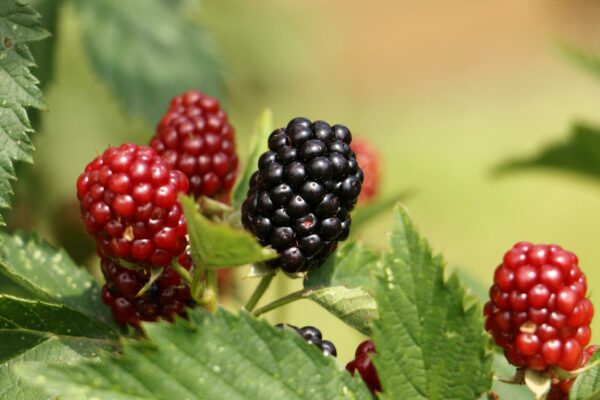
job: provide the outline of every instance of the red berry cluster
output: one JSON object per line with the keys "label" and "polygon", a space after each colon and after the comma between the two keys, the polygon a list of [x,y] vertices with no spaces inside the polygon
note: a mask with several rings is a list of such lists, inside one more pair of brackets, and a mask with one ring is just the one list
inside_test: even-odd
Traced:
{"label": "red berry cluster", "polygon": [[380,382],[375,368],[369,355],[376,352],[374,344],[371,340],[365,340],[357,348],[355,352],[355,359],[351,361],[346,365],[346,369],[353,375],[358,371],[363,380],[373,393],[382,391]]}
{"label": "red berry cluster", "polygon": [[370,142],[363,138],[355,138],[352,145],[352,149],[355,153],[356,159],[364,174],[364,180],[362,184],[362,190],[359,196],[359,202],[363,203],[367,203],[373,200],[379,193],[380,181],[381,157],[378,151]]}
{"label": "red berry cluster", "polygon": [[[551,389],[546,398],[546,400],[568,400],[571,387],[576,379],[572,378],[573,379],[561,380],[553,383]],[[584,350],[581,364],[576,368],[581,368],[585,366],[593,355],[598,350],[599,346],[593,345],[589,346]]]}
{"label": "red berry cluster", "polygon": [[[144,294],[138,295],[140,291],[148,282],[150,277],[147,269],[141,268],[135,270],[126,268],[109,259],[105,258],[101,263],[102,271],[107,281],[102,290],[102,299],[112,310],[113,315],[117,323],[131,325],[135,327],[139,326],[140,321],[155,321],[160,318],[172,321],[175,315],[182,315],[186,306],[195,304],[191,298],[189,287],[183,284],[178,274],[167,266],[161,275]],[[187,269],[191,268],[188,255],[184,254],[179,259],[180,263]]]}
{"label": "red berry cluster", "polygon": [[190,90],[172,99],[168,110],[159,123],[150,144],[159,154],[163,156],[171,167],[183,172],[188,178],[190,183],[190,193],[196,197],[207,196],[225,199],[228,195],[235,181],[238,165],[238,158],[235,151],[234,128],[229,124],[226,113],[221,109],[218,101],[197,91]]}
{"label": "red berry cluster", "polygon": [[528,242],[520,242],[506,253],[502,262],[495,271],[494,284],[490,290],[490,300],[485,306],[486,330],[490,332],[498,345],[503,348],[508,361],[517,367],[525,367],[536,370],[545,370],[550,367],[556,366],[568,371],[576,369],[582,363],[584,347],[588,345],[591,337],[590,323],[594,313],[593,305],[586,297],[587,284],[585,276],[578,267],[578,258],[571,252],[567,251],[556,245],[534,245]]}
{"label": "red berry cluster", "polygon": [[137,263],[164,266],[184,251],[187,245],[187,227],[177,195],[188,191],[188,181],[184,174],[171,168],[152,148],[133,144],[124,144],[119,147],[110,147],[102,154],[89,163],[77,180],[77,193],[84,222],[88,232],[96,239],[99,254],[103,257],[114,257]]}

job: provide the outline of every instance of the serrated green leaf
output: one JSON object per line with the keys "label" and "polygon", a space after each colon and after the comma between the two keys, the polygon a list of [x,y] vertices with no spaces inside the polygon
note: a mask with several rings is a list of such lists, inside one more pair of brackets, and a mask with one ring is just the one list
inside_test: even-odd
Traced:
{"label": "serrated green leaf", "polygon": [[367,335],[371,334],[370,326],[371,322],[377,318],[377,305],[371,293],[360,287],[354,288],[349,288],[342,286],[333,286],[311,291],[306,297],[320,305],[328,311],[350,326]]}
{"label": "serrated green leaf", "polygon": [[600,129],[591,126],[583,125],[577,125],[573,127],[571,135],[567,141],[548,145],[535,156],[528,157],[507,162],[501,165],[497,170],[500,174],[517,170],[536,168],[551,168],[573,172],[599,179],[600,177]]}
{"label": "serrated green leaf", "polygon": [[39,389],[21,380],[12,370],[15,365],[23,361],[40,361],[61,363],[70,362],[83,357],[90,358],[96,357],[101,350],[114,351],[118,345],[118,335],[112,328],[102,322],[62,305],[18,298],[10,296],[0,295],[0,366],[0,399],[40,399],[47,398]]}
{"label": "serrated green leaf", "polygon": [[374,275],[380,270],[379,257],[376,253],[365,248],[355,241],[342,246],[321,268],[310,271],[304,283],[305,289],[315,289],[305,291],[305,297],[314,301],[349,325],[367,335],[370,334],[370,322],[377,317],[377,306],[371,293],[374,283]]}
{"label": "serrated green leaf", "polygon": [[[588,370],[579,375],[573,384],[569,393],[569,400],[585,400],[600,399],[600,364]],[[590,364],[600,360],[600,352],[596,352],[587,363]]]}
{"label": "serrated green leaf", "polygon": [[251,176],[258,169],[258,160],[263,152],[266,151],[268,138],[273,130],[273,117],[270,109],[264,109],[256,120],[251,143],[249,156],[243,171],[239,176],[235,186],[232,192],[232,203],[235,209],[239,209],[246,197],[249,186],[249,181]]}
{"label": "serrated green leaf", "polygon": [[101,322],[63,305],[55,304],[33,300],[22,299],[10,296],[0,295],[0,341],[3,345],[0,351],[0,364],[5,362],[39,344],[53,337],[60,339],[63,344],[89,347],[91,353],[100,349],[110,350],[116,348],[118,335],[112,328]]}
{"label": "serrated green leaf", "polygon": [[319,268],[310,271],[304,283],[304,288],[311,288],[333,286],[362,287],[368,290],[372,289],[374,281],[373,278],[374,274],[380,271],[379,257],[375,252],[365,248],[360,243],[354,242],[350,242],[339,249],[328,259],[324,265]]}
{"label": "serrated green leaf", "polygon": [[65,252],[54,248],[34,235],[19,233],[12,235],[0,231],[0,274],[20,287],[31,298],[65,305],[86,315],[94,317],[112,325],[112,318],[108,308],[101,300],[99,284],[84,270],[78,267]]}
{"label": "serrated green leaf", "polygon": [[405,211],[399,207],[394,213],[394,227],[390,242],[391,249],[384,259],[384,274],[377,279],[375,294],[380,318],[373,323],[373,339],[378,352],[374,359],[383,388],[382,398],[393,399],[429,399],[475,399],[490,389],[492,382],[491,366],[492,362],[489,340],[483,329],[482,309],[478,301],[469,298],[468,307],[465,290],[454,272],[444,281],[444,264],[441,257],[433,255],[428,243],[419,236]]}
{"label": "serrated green leaf", "polygon": [[43,383],[45,389],[58,393],[63,400],[91,398],[116,400],[127,399],[226,399],[230,400],[245,399],[257,400],[286,399],[372,399],[371,394],[358,377],[352,377],[331,357],[323,356],[319,350],[294,332],[277,329],[244,313],[237,317],[221,309],[214,315],[201,310],[193,310],[189,316],[189,322],[179,318],[174,324],[165,323],[149,324],[144,326],[148,341],[125,341],[123,355],[102,357],[102,363],[85,362],[74,366],[24,365],[21,371],[31,382]]}
{"label": "serrated green leaf", "polygon": [[181,195],[180,200],[185,214],[192,254],[195,264],[208,269],[214,269],[232,267],[261,262],[277,257],[277,253],[271,249],[260,246],[254,237],[246,231],[234,228],[226,224],[213,222],[209,220],[199,212],[193,199]]}
{"label": "serrated green leaf", "polygon": [[[32,74],[30,70],[35,64],[27,43],[45,38],[48,34],[39,23],[39,15],[26,5],[14,0],[0,1],[0,141],[2,145],[0,149],[0,210],[10,208],[10,197],[13,192],[10,182],[16,179],[14,168],[14,162],[30,162],[33,149],[29,135],[32,131],[26,112],[27,106],[41,109],[45,107],[41,92],[37,85],[38,81]],[[0,213],[0,225],[4,225],[4,219]]]}
{"label": "serrated green leaf", "polygon": [[129,111],[144,117],[150,126],[154,126],[166,110],[172,97],[188,89],[197,89],[209,95],[219,98],[223,88],[223,75],[213,50],[213,43],[197,24],[192,22],[190,13],[183,15],[172,2],[139,0],[78,0],[73,3],[81,20],[85,46],[97,74],[109,84]]}
{"label": "serrated green leaf", "polygon": [[56,364],[64,363],[69,364],[88,356],[85,352],[79,353],[80,349],[72,345],[64,345],[59,338],[51,338],[17,356],[7,362],[0,365],[0,398],[14,400],[45,400],[56,399],[56,393],[52,392],[46,394],[42,388],[30,384],[24,380],[14,371],[14,367],[26,362],[46,362]]}

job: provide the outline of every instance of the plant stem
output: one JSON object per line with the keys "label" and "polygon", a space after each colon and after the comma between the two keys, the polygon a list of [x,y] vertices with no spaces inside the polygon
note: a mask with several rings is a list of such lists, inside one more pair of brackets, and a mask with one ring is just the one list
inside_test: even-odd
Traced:
{"label": "plant stem", "polygon": [[244,307],[244,309],[250,312],[254,309],[261,298],[269,286],[275,275],[274,274],[270,274],[263,277],[256,288],[254,292]]}
{"label": "plant stem", "polygon": [[189,272],[179,264],[177,260],[173,260],[171,264],[171,268],[175,271],[188,286],[191,286],[192,282],[192,280],[191,276]]}
{"label": "plant stem", "polygon": [[262,307],[254,311],[253,315],[257,317],[265,313],[285,305],[298,300],[304,298],[312,292],[312,289],[305,289],[292,293]]}

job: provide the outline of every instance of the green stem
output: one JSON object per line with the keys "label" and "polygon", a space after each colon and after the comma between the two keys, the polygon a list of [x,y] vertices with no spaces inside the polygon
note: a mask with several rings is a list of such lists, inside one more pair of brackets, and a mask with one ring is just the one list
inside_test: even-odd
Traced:
{"label": "green stem", "polygon": [[275,275],[274,274],[270,274],[263,277],[245,306],[244,309],[250,312],[254,309],[261,298],[269,286]]}
{"label": "green stem", "polygon": [[304,298],[308,296],[313,290],[311,289],[304,289],[299,291],[292,293],[262,307],[254,311],[253,315],[257,317],[265,313],[285,305],[290,303]]}
{"label": "green stem", "polygon": [[180,265],[176,259],[175,258],[171,264],[171,267],[181,278],[190,287],[192,283],[192,279],[190,274],[189,271],[184,268]]}

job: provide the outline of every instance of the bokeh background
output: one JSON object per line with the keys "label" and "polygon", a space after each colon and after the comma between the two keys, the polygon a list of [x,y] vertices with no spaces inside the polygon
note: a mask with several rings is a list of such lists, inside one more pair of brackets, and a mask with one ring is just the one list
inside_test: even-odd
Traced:
{"label": "bokeh background", "polygon": [[[417,225],[436,251],[442,252],[450,268],[459,268],[479,287],[488,286],[505,250],[518,240],[558,243],[578,254],[592,288],[600,284],[600,188],[596,181],[567,173],[545,170],[496,175],[492,171],[505,160],[535,153],[543,143],[563,140],[573,121],[600,122],[600,81],[567,62],[556,45],[562,41],[591,49],[600,49],[600,3],[592,0],[506,0],[501,2],[360,0],[314,0],[292,1],[270,0],[221,0],[202,2],[197,22],[211,35],[224,69],[226,90],[221,98],[237,131],[239,151],[243,160],[246,156],[254,119],[265,106],[271,107],[278,126],[299,115],[347,124],[356,136],[367,137],[380,151],[384,161],[383,194],[409,189],[414,194],[405,201]],[[153,125],[127,112],[120,97],[96,75],[84,50],[82,23],[72,5],[66,2],[59,8],[60,18],[53,37],[56,50],[53,79],[46,88],[48,112],[43,115],[36,139],[35,165],[24,168],[10,222],[12,227],[34,227],[53,243],[67,247],[78,261],[93,268],[97,261],[89,252],[90,244],[79,221],[74,185],[85,164],[106,147],[127,141],[146,142],[153,132]],[[270,321],[317,326],[337,344],[342,363],[349,360],[361,336],[309,301],[300,301],[266,315]],[[384,249],[390,213],[378,217],[358,233],[364,241]],[[229,297],[230,306],[247,297],[257,281],[243,278],[247,269],[236,271],[238,290]],[[263,302],[302,287],[300,282],[278,278]],[[592,289],[592,300],[600,305],[600,291]],[[600,318],[596,318],[593,328],[600,333]]]}

